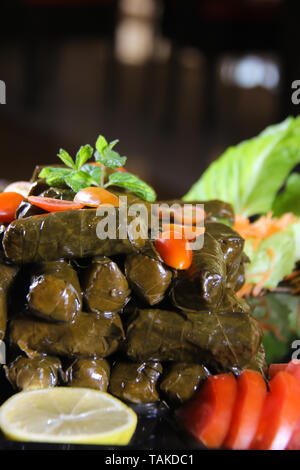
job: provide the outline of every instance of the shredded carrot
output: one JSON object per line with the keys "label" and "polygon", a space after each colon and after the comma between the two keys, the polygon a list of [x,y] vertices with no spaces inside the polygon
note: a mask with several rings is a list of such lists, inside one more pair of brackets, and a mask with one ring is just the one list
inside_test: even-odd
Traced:
{"label": "shredded carrot", "polygon": [[[285,214],[279,218],[272,217],[273,213],[269,212],[266,216],[262,216],[254,222],[252,222],[247,218],[240,215],[236,215],[233,228],[237,232],[246,240],[252,239],[252,247],[255,251],[259,246],[262,240],[263,240],[278,232],[286,230],[290,224],[294,223],[299,220],[294,214],[290,213]],[[275,253],[269,248],[267,252],[271,260],[271,267],[266,272],[254,273],[245,277],[247,280],[260,275],[260,281],[255,285],[252,283],[247,283],[238,291],[237,295],[241,297],[248,296],[252,293],[253,297],[260,295],[265,284],[273,272],[275,257]]]}
{"label": "shredded carrot", "polygon": [[254,287],[254,284],[249,284],[245,283],[236,293],[237,296],[240,297],[249,297]]}
{"label": "shredded carrot", "polygon": [[287,213],[280,217],[281,218],[272,217],[272,212],[269,212],[266,216],[262,216],[254,222],[251,223],[249,219],[244,217],[240,215],[236,215],[234,224],[233,229],[237,232],[245,239],[253,239],[253,248],[256,249],[261,241],[278,232],[287,229],[290,224],[295,222],[299,219],[291,213]]}

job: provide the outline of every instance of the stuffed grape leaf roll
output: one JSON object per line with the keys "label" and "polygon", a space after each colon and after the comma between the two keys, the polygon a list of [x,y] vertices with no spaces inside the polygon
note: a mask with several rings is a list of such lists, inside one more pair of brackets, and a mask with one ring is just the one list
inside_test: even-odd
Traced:
{"label": "stuffed grape leaf roll", "polygon": [[76,314],[82,309],[82,300],[81,289],[77,274],[70,264],[63,260],[42,263],[34,270],[35,272],[32,278],[27,298],[29,307],[32,313],[39,317],[54,321],[73,321]]}
{"label": "stuffed grape leaf roll", "polygon": [[197,311],[204,308],[209,309],[218,305],[222,299],[226,285],[226,265],[223,253],[219,243],[211,234],[205,232],[203,248],[199,250],[194,250],[191,266],[187,269],[178,271],[177,275],[173,283],[171,290],[171,297],[175,306],[185,310],[190,310]]}
{"label": "stuffed grape leaf roll", "polygon": [[14,388],[18,390],[29,390],[47,388],[56,386],[60,378],[64,375],[61,362],[57,357],[45,356],[40,355],[33,358],[19,356],[8,366],[4,366],[5,373],[7,378]]}
{"label": "stuffed grape leaf roll", "polygon": [[10,323],[10,338],[12,343],[17,346],[29,356],[33,357],[38,354],[45,354],[72,357],[92,357],[101,358],[106,357],[115,352],[118,348],[120,343],[124,338],[124,332],[122,323],[118,314],[102,315],[84,312],[80,312],[76,317],[73,323],[51,323],[31,318],[26,316],[14,317]]}
{"label": "stuffed grape leaf roll", "polygon": [[188,401],[193,395],[201,382],[207,378],[210,374],[208,370],[204,365],[189,363],[172,363],[169,367],[166,373],[165,372],[160,383],[160,389],[170,402],[177,405]]}
{"label": "stuffed grape leaf roll", "polygon": [[54,261],[58,259],[74,259],[102,255],[109,256],[123,253],[128,254],[136,251],[144,246],[145,240],[143,233],[137,236],[132,216],[127,218],[127,225],[121,224],[119,208],[115,210],[116,218],[114,218],[116,230],[115,237],[99,238],[97,233],[99,228],[98,224],[105,224],[109,220],[107,215],[97,215],[97,209],[82,209],[80,210],[69,210],[49,213],[45,215],[38,215],[13,221],[8,227],[3,238],[3,246],[6,257],[16,264],[22,264],[49,261]]}
{"label": "stuffed grape leaf roll", "polygon": [[144,403],[153,403],[159,400],[159,394],[157,390],[157,382],[162,372],[162,365],[158,362],[149,361],[136,363],[128,362],[117,362],[113,367],[110,380],[110,392],[114,395],[123,400],[128,402],[137,404]]}
{"label": "stuffed grape leaf roll", "polygon": [[127,280],[117,264],[110,259],[104,256],[93,259],[90,265],[86,268],[84,272],[82,284],[84,292],[84,297],[88,310],[94,312],[118,312],[124,307],[129,300],[130,291]]}
{"label": "stuffed grape leaf roll", "polygon": [[164,297],[172,281],[172,271],[166,267],[163,263],[156,259],[142,254],[134,254],[132,255],[128,255],[125,262],[125,274],[135,294],[149,305],[154,305],[160,302]]}
{"label": "stuffed grape leaf roll", "polygon": [[219,243],[221,247],[224,257],[226,265],[226,280],[227,286],[234,286],[236,281],[238,271],[242,262],[242,256],[243,252],[244,242],[243,238],[231,228],[223,223],[211,222],[207,222],[205,225],[206,230],[206,234],[208,233],[214,237]]}
{"label": "stuffed grape leaf roll", "polygon": [[193,313],[189,313],[186,317],[176,312],[157,309],[141,309],[136,311],[136,316],[128,326],[126,342],[126,351],[129,358],[135,361],[167,361],[201,363],[220,371],[229,370],[234,366],[241,367],[251,361],[257,352],[262,340],[262,331],[257,321],[246,312],[212,312],[204,311]]}
{"label": "stuffed grape leaf roll", "polygon": [[3,340],[5,335],[7,322],[8,297],[10,289],[17,274],[19,270],[18,267],[1,263],[0,266],[0,340]]}
{"label": "stuffed grape leaf roll", "polygon": [[108,387],[109,380],[110,374],[110,366],[106,359],[82,358],[77,358],[69,367],[66,372],[66,381],[69,386],[74,387],[78,387],[91,388],[106,392]]}

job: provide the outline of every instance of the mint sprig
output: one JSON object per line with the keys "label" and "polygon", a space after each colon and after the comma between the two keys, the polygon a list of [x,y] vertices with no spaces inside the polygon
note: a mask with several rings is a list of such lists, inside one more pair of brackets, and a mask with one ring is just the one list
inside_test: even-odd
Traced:
{"label": "mint sprig", "polygon": [[122,156],[117,152],[112,149],[119,141],[117,139],[109,143],[106,140],[101,134],[99,136],[96,142],[95,160],[100,163],[101,163],[106,167],[113,169],[119,168],[124,166],[126,162],[127,158],[126,156]]}
{"label": "mint sprig", "polygon": [[[129,190],[141,198],[149,202],[153,202],[156,198],[156,194],[153,188],[132,173],[115,171],[106,178],[106,168],[116,170],[126,164],[127,156],[122,156],[113,149],[119,141],[117,139],[108,143],[104,136],[99,135],[95,145],[96,149],[95,152],[89,144],[80,147],[74,160],[66,150],[60,149],[58,155],[60,159],[66,166],[66,168],[58,167],[45,167],[39,174],[39,178],[45,178],[48,185],[56,187],[69,186],[73,191],[77,192],[87,187],[93,186],[106,188],[107,187],[114,186]],[[93,164],[88,162],[94,153],[95,162],[99,165]]]}
{"label": "mint sprig", "polygon": [[46,178],[46,183],[50,186],[69,186],[72,190],[77,192],[81,189],[94,185],[98,185],[100,178],[97,183],[87,171],[80,170],[92,156],[94,150],[88,143],[87,145],[81,146],[78,151],[74,160],[68,152],[61,148],[57,155],[67,168],[55,167],[45,167],[39,174],[39,178]]}

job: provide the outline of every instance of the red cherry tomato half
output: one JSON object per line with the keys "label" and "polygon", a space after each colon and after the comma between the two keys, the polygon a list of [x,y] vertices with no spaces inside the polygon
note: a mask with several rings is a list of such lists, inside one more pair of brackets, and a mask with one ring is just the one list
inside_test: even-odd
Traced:
{"label": "red cherry tomato half", "polygon": [[28,196],[28,201],[32,204],[45,210],[45,211],[52,212],[63,211],[75,209],[81,209],[85,206],[84,205],[73,201],[59,200],[59,199],[43,197],[39,196],[30,196],[29,198]]}
{"label": "red cherry tomato half", "polygon": [[182,270],[183,269],[187,269],[190,267],[192,260],[192,251],[190,247],[189,242],[184,238],[180,232],[170,231],[164,231],[155,239],[154,244],[156,249],[165,263],[171,267]]}
{"label": "red cherry tomato half", "polygon": [[16,217],[16,211],[20,204],[25,198],[20,194],[16,192],[4,192],[0,194],[0,222],[6,224],[4,223],[9,223],[13,221]]}

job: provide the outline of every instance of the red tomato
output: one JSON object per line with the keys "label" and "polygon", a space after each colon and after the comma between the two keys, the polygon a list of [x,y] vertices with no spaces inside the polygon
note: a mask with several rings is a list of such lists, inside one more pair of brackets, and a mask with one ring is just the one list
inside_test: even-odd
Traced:
{"label": "red tomato", "polygon": [[119,207],[121,202],[119,198],[112,193],[103,188],[97,187],[88,187],[81,190],[75,195],[74,200],[75,202],[80,203],[86,206],[97,207],[102,204],[109,205],[116,207]]}
{"label": "red tomato", "polygon": [[257,429],[253,440],[250,447],[251,449],[266,450],[282,450],[286,448],[296,427],[300,414],[300,385],[298,380],[291,374],[285,371],[280,371],[269,381],[269,387],[270,391],[267,395],[265,400]]}
{"label": "red tomato", "polygon": [[2,192],[4,193],[0,193],[0,222],[6,224],[4,223],[9,223],[13,221],[16,217],[16,211],[20,204],[24,199],[24,196],[16,192]]}
{"label": "red tomato", "polygon": [[154,243],[155,247],[165,263],[171,267],[182,270],[190,267],[192,260],[192,251],[190,248],[189,242],[184,238],[182,237],[181,233],[173,231],[164,231],[155,239]]}
{"label": "red tomato", "polygon": [[274,363],[269,366],[268,373],[270,379],[274,377],[279,371],[285,371],[287,367],[287,363]]}
{"label": "red tomato", "polygon": [[300,450],[300,420],[298,417],[298,420],[294,430],[286,448],[288,450]]}
{"label": "red tomato", "polygon": [[223,446],[233,449],[246,450],[251,443],[256,431],[261,413],[262,408],[267,392],[267,386],[262,376],[259,372],[251,370],[245,370],[237,377],[237,392],[236,401],[234,405],[232,419],[230,425],[229,431]]}
{"label": "red tomato", "polygon": [[[274,377],[281,369],[293,375],[298,379],[300,384],[300,360],[294,359],[289,362],[284,364],[271,364],[269,368],[269,374],[270,378]],[[300,418],[299,418],[290,440],[286,448],[286,449],[291,450],[300,450]]]}
{"label": "red tomato", "polygon": [[39,196],[30,196],[29,198],[28,196],[28,201],[32,204],[41,208],[49,212],[64,211],[74,209],[81,209],[85,206],[83,205],[73,201],[59,200],[59,199],[43,197]]}
{"label": "red tomato", "polygon": [[237,382],[234,376],[230,373],[210,376],[204,383],[198,391],[195,396],[188,404],[177,410],[177,416],[183,423],[187,430],[206,446],[216,448],[221,446],[228,432],[232,415],[237,389]]}
{"label": "red tomato", "polygon": [[296,377],[299,381],[300,383],[300,360],[296,359],[293,359],[287,363],[271,364],[269,367],[269,377],[271,378],[277,373],[281,370],[283,370],[290,373]]}

